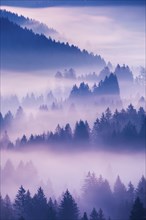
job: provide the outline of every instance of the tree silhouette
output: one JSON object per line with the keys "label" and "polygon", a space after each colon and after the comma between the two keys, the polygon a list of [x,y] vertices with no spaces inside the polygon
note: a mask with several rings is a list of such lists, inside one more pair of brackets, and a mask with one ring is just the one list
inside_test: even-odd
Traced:
{"label": "tree silhouette", "polygon": [[145,216],[144,209],[143,205],[140,200],[139,197],[137,197],[133,205],[130,216],[130,220],[145,220]]}
{"label": "tree silhouette", "polygon": [[87,214],[88,213],[84,212],[83,217],[82,216],[81,220],[88,220]]}
{"label": "tree silhouette", "polygon": [[71,195],[68,190],[64,193],[63,198],[61,201],[59,209],[60,220],[78,220],[79,218],[79,211],[76,203],[75,202],[75,201]]}
{"label": "tree silhouette", "polygon": [[48,209],[47,200],[41,187],[40,187],[35,195],[34,194],[33,201],[33,207],[34,219],[37,220],[44,219],[42,220],[47,220],[48,218]]}
{"label": "tree silhouette", "polygon": [[19,189],[15,199],[14,204],[15,211],[18,217],[18,218],[23,217],[25,217],[25,200],[26,192],[24,188],[23,187],[22,185]]}
{"label": "tree silhouette", "polygon": [[98,215],[98,213],[94,207],[90,215],[90,220],[99,220]]}
{"label": "tree silhouette", "polygon": [[99,209],[98,214],[98,219],[101,220],[105,220],[104,215],[102,209]]}

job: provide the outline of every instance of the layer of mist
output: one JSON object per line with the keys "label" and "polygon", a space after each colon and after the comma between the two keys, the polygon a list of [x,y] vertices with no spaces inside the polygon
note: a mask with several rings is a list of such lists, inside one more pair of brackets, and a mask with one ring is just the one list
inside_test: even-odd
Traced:
{"label": "layer of mist", "polygon": [[[3,177],[1,181],[1,185],[2,195],[9,194],[13,198],[16,193],[18,188],[22,185],[26,188],[28,188],[34,193],[40,185],[46,189],[51,196],[57,197],[64,191],[68,188],[71,192],[75,192],[80,195],[82,192],[81,190],[85,177],[90,170],[91,174],[93,171],[98,176],[102,175],[103,177],[108,179],[112,188],[115,181],[119,174],[125,185],[128,185],[130,179],[135,186],[136,186],[141,176],[145,174],[145,158],[144,154],[121,154],[101,152],[81,152],[69,154],[67,153],[53,153],[53,152],[44,150],[42,145],[42,149],[33,151],[14,152],[6,151],[1,151],[1,169],[5,169],[5,172],[3,172]],[[17,172],[14,171],[17,167]],[[28,165],[25,167],[26,163]],[[15,174],[17,177],[16,179]]]}

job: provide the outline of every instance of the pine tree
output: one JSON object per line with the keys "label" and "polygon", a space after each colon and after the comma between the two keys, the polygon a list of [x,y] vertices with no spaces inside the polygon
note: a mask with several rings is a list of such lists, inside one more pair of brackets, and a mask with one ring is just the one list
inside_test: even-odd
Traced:
{"label": "pine tree", "polygon": [[137,197],[133,205],[130,216],[130,220],[145,220],[145,217],[144,216],[145,214],[144,211],[145,213],[143,205],[140,200],[139,197]]}
{"label": "pine tree", "polygon": [[136,196],[139,197],[139,198],[143,204],[146,209],[146,180],[144,176],[143,175],[139,182],[136,190]]}
{"label": "pine tree", "polygon": [[12,206],[11,201],[8,195],[6,195],[6,197],[4,199],[5,215],[5,220],[12,220],[13,218],[13,210]]}
{"label": "pine tree", "polygon": [[23,187],[22,185],[19,189],[14,202],[14,206],[16,214],[19,218],[22,217],[26,216],[25,215],[25,200],[26,192],[24,188]]}
{"label": "pine tree", "polygon": [[25,202],[24,207],[25,212],[26,220],[32,220],[32,209],[33,207],[32,200],[29,190],[26,192],[25,198]]}
{"label": "pine tree", "polygon": [[99,209],[98,214],[98,219],[101,220],[105,220],[104,215],[102,209]]}
{"label": "pine tree", "polygon": [[86,143],[89,142],[90,134],[90,129],[88,124],[86,120],[86,122],[83,122],[81,119],[80,121],[76,123],[75,127],[74,136],[74,140],[77,142],[82,142]]}
{"label": "pine tree", "polygon": [[126,188],[124,184],[122,182],[119,176],[118,176],[115,183],[114,188],[114,195],[115,199],[119,200],[117,201],[121,201],[125,200],[126,194]]}
{"label": "pine tree", "polygon": [[0,193],[0,218],[1,220],[5,220],[5,210],[4,201]]}
{"label": "pine tree", "polygon": [[52,220],[56,220],[57,218],[57,213],[56,206],[53,202],[51,198],[50,197],[48,204],[48,219]]}
{"label": "pine tree", "polygon": [[84,212],[83,217],[82,216],[81,220],[88,220],[87,214],[88,213]]}
{"label": "pine tree", "polygon": [[60,220],[78,220],[79,218],[79,211],[76,203],[72,196],[69,192],[68,189],[64,194],[60,204],[59,211]]}
{"label": "pine tree", "polygon": [[90,220],[99,220],[98,215],[98,213],[94,207],[90,215]]}
{"label": "pine tree", "polygon": [[48,216],[48,209],[47,200],[41,187],[40,187],[37,192],[34,196],[32,200],[33,204],[32,203],[33,207],[33,214],[34,212],[33,216],[35,220],[41,220],[39,219],[47,220]]}
{"label": "pine tree", "polygon": [[127,196],[128,202],[131,204],[133,204],[134,198],[134,187],[132,183],[130,181],[128,185]]}

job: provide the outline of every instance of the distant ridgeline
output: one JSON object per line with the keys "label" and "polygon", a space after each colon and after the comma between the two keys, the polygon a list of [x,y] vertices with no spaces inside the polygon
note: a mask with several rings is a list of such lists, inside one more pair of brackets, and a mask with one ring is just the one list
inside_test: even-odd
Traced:
{"label": "distant ridgeline", "polygon": [[[56,72],[55,77],[57,79],[69,79],[73,80],[77,79],[81,81],[91,81],[95,82],[98,81],[98,82],[105,79],[105,77],[109,77],[112,71],[117,77],[119,82],[127,82],[128,84],[130,83],[134,83],[134,81],[136,81],[133,76],[133,74],[129,67],[129,66],[124,65],[120,66],[118,63],[115,69],[109,61],[108,64],[102,69],[101,69],[99,73],[95,73],[95,72],[78,76],[77,76],[75,71],[73,68],[67,69],[66,68],[63,72],[59,71]],[[144,77],[146,73],[144,68],[143,67],[141,71],[143,71],[139,76],[143,81],[145,80]],[[142,76],[143,74],[143,78]]]}
{"label": "distant ridgeline", "polygon": [[29,19],[27,16],[27,18],[21,15],[22,16],[18,16],[18,14],[13,13],[9,11],[4,10],[0,10],[1,17],[7,18],[8,19],[14,23],[15,23],[23,28],[31,29],[34,33],[43,34],[48,36],[49,35],[50,37],[54,37],[60,34],[57,31],[52,28],[48,28],[47,24],[41,23],[40,22],[33,19]]}
{"label": "distant ridgeline", "polygon": [[70,66],[75,67],[79,66],[80,67],[91,67],[95,66],[97,68],[102,68],[106,65],[104,60],[100,56],[96,55],[90,54],[85,50],[81,51],[78,47],[72,45],[71,47],[68,43],[61,43],[46,37],[43,35],[35,34],[30,30],[22,28],[16,24],[1,16],[0,18],[1,28],[1,68],[6,69],[24,70],[43,69],[51,68],[66,67]]}
{"label": "distant ridgeline", "polygon": [[78,88],[77,85],[74,85],[72,89],[69,97],[69,101],[74,102],[83,103],[87,102],[88,105],[90,100],[90,102],[93,102],[93,100],[95,104],[98,104],[107,106],[108,103],[108,106],[113,105],[120,107],[122,105],[120,97],[120,91],[118,81],[116,75],[115,75],[111,73],[108,77],[107,75],[104,80],[99,82],[98,87],[95,83],[92,89],[91,91],[89,87],[89,86],[83,82],[82,82]]}

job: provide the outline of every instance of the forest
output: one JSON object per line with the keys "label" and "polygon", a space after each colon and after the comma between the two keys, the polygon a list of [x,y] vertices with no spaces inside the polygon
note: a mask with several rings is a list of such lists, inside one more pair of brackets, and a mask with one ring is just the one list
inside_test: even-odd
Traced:
{"label": "forest", "polygon": [[[1,127],[1,131],[4,131],[3,136],[1,140],[1,148],[16,149],[24,149],[25,147],[38,146],[42,144],[49,147],[54,146],[52,149],[55,149],[55,145],[59,150],[67,150],[92,149],[93,146],[95,150],[96,149],[113,150],[118,151],[122,150],[137,151],[144,150],[146,138],[145,134],[146,128],[146,114],[145,110],[141,107],[137,110],[130,104],[127,109],[123,109],[120,111],[116,110],[113,114],[108,107],[101,117],[96,119],[92,128],[91,129],[87,121],[79,120],[81,121],[76,122],[74,129],[72,129],[69,123],[62,127],[58,124],[54,132],[53,131],[49,131],[45,133],[35,135],[31,134],[29,138],[24,134],[22,138],[18,138],[14,144],[9,139],[7,132],[7,129],[12,126],[12,124],[16,125],[19,121],[24,120],[25,114],[22,108],[20,106],[15,116],[14,117],[10,111],[4,116],[0,114]],[[44,112],[46,108],[42,106]]]}
{"label": "forest", "polygon": [[[1,35],[0,42],[1,52],[0,59],[1,63],[0,122],[0,220],[146,220],[146,177],[145,173],[146,151],[146,100],[145,93],[146,79],[145,56],[145,15],[144,0],[120,0],[68,1],[40,0],[29,1],[1,0],[0,19]],[[6,4],[14,6],[8,8]],[[28,7],[14,7],[22,5]]]}
{"label": "forest", "polygon": [[101,176],[97,178],[94,173],[89,172],[84,180],[84,184],[82,188],[82,194],[80,198],[78,197],[74,198],[68,189],[57,199],[51,197],[47,198],[42,188],[40,186],[37,191],[33,196],[30,191],[23,188],[23,186],[20,186],[13,202],[7,194],[4,198],[0,197],[1,213],[1,220],[66,220],[129,220],[133,220],[137,219],[141,220],[145,220],[146,216],[146,203],[145,199],[146,189],[146,180],[143,175],[139,182],[137,188],[134,188],[133,184],[130,181],[127,188],[125,186],[122,182],[119,176],[118,176],[114,185],[113,192],[111,189],[108,181]]}
{"label": "forest", "polygon": [[[17,71],[20,70],[32,70],[52,68],[63,67],[72,65],[73,66],[97,66],[101,67],[105,66],[105,62],[103,58],[99,55],[95,55],[92,53],[90,53],[86,50],[81,51],[77,46],[71,45],[67,43],[61,42],[56,42],[54,39],[48,38],[44,35],[34,34],[33,30],[29,30],[26,28],[22,28],[17,24],[10,21],[6,18],[0,15],[1,27],[1,51],[3,55],[1,58],[1,65],[3,69],[12,69]],[[36,47],[37,44],[37,49]]]}

